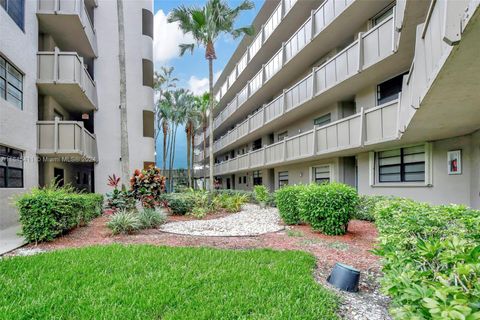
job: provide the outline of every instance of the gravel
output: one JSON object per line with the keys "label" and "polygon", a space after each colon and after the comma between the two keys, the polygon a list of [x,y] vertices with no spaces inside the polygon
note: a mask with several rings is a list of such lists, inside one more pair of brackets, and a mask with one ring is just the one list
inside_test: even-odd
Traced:
{"label": "gravel", "polygon": [[202,236],[251,236],[280,231],[284,229],[280,217],[276,208],[271,208],[261,209],[258,205],[250,204],[245,204],[239,213],[232,214],[218,219],[185,221],[167,223],[161,226],[159,230],[165,232],[185,235]]}

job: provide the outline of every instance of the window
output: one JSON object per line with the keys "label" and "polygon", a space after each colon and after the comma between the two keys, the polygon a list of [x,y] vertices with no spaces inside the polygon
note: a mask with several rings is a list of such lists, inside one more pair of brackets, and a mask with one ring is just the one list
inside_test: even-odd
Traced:
{"label": "window", "polygon": [[288,171],[284,171],[282,172],[278,172],[279,186],[279,188],[284,187],[282,186],[288,185],[288,181],[289,177]]}
{"label": "window", "polygon": [[313,166],[312,171],[313,182],[320,184],[326,182],[330,182],[330,167],[329,165],[325,165],[323,166],[314,167]]}
{"label": "window", "polygon": [[276,141],[282,141],[288,137],[288,131],[283,131],[285,132],[282,132],[277,135],[277,139],[279,139]]}
{"label": "window", "polygon": [[391,182],[425,182],[425,146],[423,145],[416,146],[384,151],[376,153],[377,164],[378,168],[378,180],[380,183]]}
{"label": "window", "polygon": [[0,97],[7,100],[20,109],[23,109],[23,75],[19,71],[3,58],[0,55]]}
{"label": "window", "polygon": [[153,37],[153,16],[152,12],[146,9],[142,9],[142,34],[145,35],[150,36],[152,39]]}
{"label": "window", "polygon": [[399,94],[402,90],[403,78],[404,74],[395,77],[382,83],[377,86],[377,105],[381,105],[399,98]]}
{"label": "window", "polygon": [[143,84],[144,86],[148,86],[153,88],[153,70],[154,70],[152,61],[147,59],[142,59],[143,77]]}
{"label": "window", "polygon": [[154,112],[153,112],[149,110],[143,110],[143,137],[149,137],[154,138]]}
{"label": "window", "polygon": [[3,146],[0,146],[0,188],[23,188],[23,154],[21,151]]}
{"label": "window", "polygon": [[243,183],[246,184],[247,182],[247,178],[245,175],[243,178]]}
{"label": "window", "polygon": [[331,122],[331,114],[329,113],[314,119],[314,125],[318,126],[322,126],[327,124]]}
{"label": "window", "polygon": [[61,187],[64,186],[65,182],[65,180],[64,169],[60,168],[54,168],[54,176],[55,182],[57,185]]}
{"label": "window", "polygon": [[254,186],[258,185],[262,185],[262,173],[259,169],[258,171],[253,171],[253,184]]}
{"label": "window", "polygon": [[241,184],[242,183],[242,179],[240,176],[238,179],[238,183]]}
{"label": "window", "polygon": [[0,0],[0,4],[5,10],[8,14],[22,31],[24,30],[24,5],[25,1],[23,0]]}
{"label": "window", "polygon": [[392,3],[381,11],[375,16],[371,19],[372,23],[372,27],[374,27],[378,25],[389,17],[393,14],[394,3]]}
{"label": "window", "polygon": [[253,142],[252,150],[254,151],[262,148],[262,140],[260,139],[258,139]]}

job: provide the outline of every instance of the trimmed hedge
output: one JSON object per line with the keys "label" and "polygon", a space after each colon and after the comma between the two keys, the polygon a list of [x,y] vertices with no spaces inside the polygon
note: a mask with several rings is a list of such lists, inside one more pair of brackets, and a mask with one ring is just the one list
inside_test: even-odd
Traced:
{"label": "trimmed hedge", "polygon": [[291,186],[285,186],[281,188],[275,192],[275,202],[283,221],[288,225],[292,225],[301,223],[301,221],[298,204],[298,198],[300,191],[307,187],[303,185],[293,185]]}
{"label": "trimmed hedge", "polygon": [[434,206],[405,199],[396,199],[379,202],[375,209],[376,224],[379,232],[379,245],[375,252],[383,258],[383,270],[384,276],[381,280],[383,291],[392,298],[391,313],[395,319],[480,319],[480,212],[456,205],[444,206]]}
{"label": "trimmed hedge", "polygon": [[171,193],[162,195],[162,199],[167,202],[167,204],[173,214],[178,215],[184,215],[192,211],[195,205],[195,198],[189,193]]}
{"label": "trimmed hedge", "polygon": [[376,204],[382,201],[395,199],[395,197],[391,196],[367,195],[359,195],[357,206],[351,219],[363,220],[372,222],[375,221],[375,210]]}
{"label": "trimmed hedge", "polygon": [[327,235],[341,235],[346,233],[349,221],[356,208],[358,197],[356,190],[350,186],[339,183],[329,183],[325,184],[311,184],[300,191],[298,195],[298,205],[300,218],[311,225],[314,230],[318,230]]}
{"label": "trimmed hedge", "polygon": [[16,205],[19,210],[22,227],[22,233],[27,242],[34,242],[51,241],[56,237],[75,227],[84,225],[102,213],[103,196],[98,194],[89,194],[75,193],[69,188],[45,188],[43,189],[33,189],[31,192],[24,194],[17,198]]}

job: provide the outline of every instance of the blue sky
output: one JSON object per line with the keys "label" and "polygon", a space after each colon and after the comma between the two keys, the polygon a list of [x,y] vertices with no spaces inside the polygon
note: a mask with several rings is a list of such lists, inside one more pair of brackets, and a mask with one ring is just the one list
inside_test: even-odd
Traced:
{"label": "blue sky", "polygon": [[[190,6],[197,5],[199,6],[204,4],[205,0],[154,0],[154,52],[155,68],[158,69],[162,66],[173,66],[175,69],[175,75],[179,80],[178,86],[189,89],[198,94],[208,89],[208,64],[204,57],[204,49],[198,46],[192,56],[189,52],[184,57],[179,57],[178,43],[192,43],[191,39],[180,31],[177,26],[167,23],[166,18],[171,10],[180,5]],[[219,38],[215,46],[217,54],[217,58],[214,62],[214,73],[218,76],[221,72],[235,50],[241,38],[235,39],[229,36],[224,35]],[[184,128],[179,128],[177,134],[175,168],[186,168],[186,140]],[[241,14],[236,24],[240,27],[251,24],[258,11],[263,4],[263,0],[254,0],[255,8]],[[157,144],[157,166],[161,167],[162,149],[162,135],[160,134]],[[242,1],[238,0],[227,0],[231,6],[237,6]]]}

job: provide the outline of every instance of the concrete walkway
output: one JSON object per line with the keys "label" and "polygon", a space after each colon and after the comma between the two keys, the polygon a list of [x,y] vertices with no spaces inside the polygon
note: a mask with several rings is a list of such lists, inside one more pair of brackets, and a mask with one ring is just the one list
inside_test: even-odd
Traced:
{"label": "concrete walkway", "polygon": [[21,230],[21,228],[18,224],[18,226],[9,227],[9,228],[0,230],[0,255],[1,255],[12,250],[17,248],[25,244],[24,239],[16,234]]}

